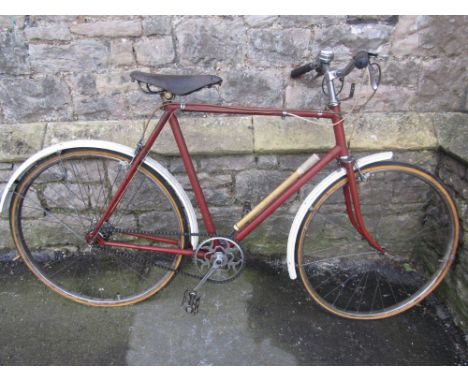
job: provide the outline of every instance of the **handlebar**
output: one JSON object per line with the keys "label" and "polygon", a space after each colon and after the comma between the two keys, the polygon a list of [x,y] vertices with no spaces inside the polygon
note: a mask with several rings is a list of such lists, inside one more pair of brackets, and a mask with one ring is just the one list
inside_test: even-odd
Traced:
{"label": "handlebar", "polygon": [[[380,67],[376,64],[370,62],[370,57],[377,57],[377,54],[368,52],[363,50],[357,52],[356,54],[344,68],[336,70],[330,69],[330,64],[333,59],[335,53],[330,49],[323,49],[314,61],[308,64],[299,67],[292,70],[290,74],[292,78],[296,78],[314,69],[317,73],[316,78],[321,75],[326,75],[322,84],[322,90],[329,98],[329,106],[335,106],[339,104],[340,100],[338,99],[334,83],[334,79],[340,79],[341,81],[356,68],[361,69],[368,68],[371,86],[375,93],[377,89],[380,81]],[[353,97],[354,89],[354,84],[352,84],[349,97],[341,100],[349,99]]]}
{"label": "handlebar", "polygon": [[[349,74],[354,68],[362,69],[366,68],[369,64],[369,57],[376,57],[377,54],[368,52],[362,50],[357,53],[344,68],[335,71],[336,77],[342,78]],[[313,62],[296,68],[291,71],[291,78],[296,78],[310,71],[315,70],[319,71],[321,75],[327,71],[325,70],[321,70],[324,65],[328,65],[331,60],[326,61],[326,62],[321,59],[321,55],[319,55]]]}
{"label": "handlebar", "polygon": [[320,62],[316,61],[299,67],[292,70],[291,73],[291,78],[296,78],[301,76],[306,73],[310,71],[315,70],[320,66]]}

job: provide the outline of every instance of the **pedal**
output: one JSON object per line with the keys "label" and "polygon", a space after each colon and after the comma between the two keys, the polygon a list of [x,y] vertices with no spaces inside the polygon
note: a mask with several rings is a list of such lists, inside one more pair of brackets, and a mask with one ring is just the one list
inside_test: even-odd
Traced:
{"label": "pedal", "polygon": [[194,315],[198,313],[200,302],[201,295],[196,291],[187,289],[184,293],[182,304],[181,304],[186,312]]}

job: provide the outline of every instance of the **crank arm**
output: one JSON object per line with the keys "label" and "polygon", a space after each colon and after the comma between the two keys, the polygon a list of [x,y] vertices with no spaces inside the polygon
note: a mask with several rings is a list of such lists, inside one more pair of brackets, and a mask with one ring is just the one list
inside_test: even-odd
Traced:
{"label": "crank arm", "polygon": [[209,270],[197,285],[196,287],[191,290],[185,290],[182,305],[187,313],[197,314],[200,302],[201,294],[200,296],[199,290],[206,282],[209,278],[215,271],[221,267],[221,264],[217,261],[215,261],[212,266]]}
{"label": "crank arm", "polygon": [[209,270],[196,286],[193,290],[195,292],[199,291],[199,290],[206,282],[209,278],[216,270],[220,268],[220,265],[215,261],[211,268]]}

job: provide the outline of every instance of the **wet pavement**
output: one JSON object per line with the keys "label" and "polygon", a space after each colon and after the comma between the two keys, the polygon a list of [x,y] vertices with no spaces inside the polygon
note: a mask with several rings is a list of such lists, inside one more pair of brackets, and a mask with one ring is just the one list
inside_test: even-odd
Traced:
{"label": "wet pavement", "polygon": [[86,307],[69,301],[48,290],[21,263],[12,268],[3,266],[0,276],[0,365],[468,365],[467,347],[462,334],[454,325],[445,308],[434,299],[394,318],[378,321],[353,321],[336,317],[323,311],[305,293],[300,282],[290,280],[284,268],[256,262],[249,265],[239,278],[227,284],[207,284],[204,288],[199,314],[195,316],[187,314],[180,306],[184,290],[195,287],[197,280],[179,275],[163,291],[145,302],[130,307],[105,309]]}

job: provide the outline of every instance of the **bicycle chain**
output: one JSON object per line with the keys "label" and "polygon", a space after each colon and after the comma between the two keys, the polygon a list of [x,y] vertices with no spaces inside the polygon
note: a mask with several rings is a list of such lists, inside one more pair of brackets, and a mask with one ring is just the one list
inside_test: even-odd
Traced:
{"label": "bicycle chain", "polygon": [[[109,229],[110,233],[133,234],[155,235],[170,236],[181,236],[190,237],[188,236],[208,237],[221,236],[217,234],[215,235],[207,233],[191,233],[185,232],[183,233],[175,231],[148,231],[132,229],[121,229],[113,227]],[[200,280],[203,279],[204,275],[195,274],[181,269],[181,265],[177,268],[173,268],[162,264],[157,262],[152,262],[152,264],[159,268],[174,272],[175,274],[179,274]],[[224,284],[232,281],[240,275],[241,271],[232,278],[228,280],[216,280],[208,279],[207,281],[212,283],[219,284]],[[112,249],[105,247],[104,248],[98,247],[108,252],[112,251],[124,254],[126,254],[125,252],[119,249]],[[104,230],[104,233],[107,233],[107,230]],[[230,236],[225,235],[226,238]]]}

